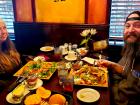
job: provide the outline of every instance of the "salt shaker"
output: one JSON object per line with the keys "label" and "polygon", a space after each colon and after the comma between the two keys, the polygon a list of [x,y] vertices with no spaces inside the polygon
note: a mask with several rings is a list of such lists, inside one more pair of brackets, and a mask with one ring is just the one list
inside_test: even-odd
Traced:
{"label": "salt shaker", "polygon": [[72,47],[72,48],[75,52],[78,46],[77,44],[73,44]]}
{"label": "salt shaker", "polygon": [[73,50],[72,49],[72,45],[73,44],[69,43],[68,48],[69,51]]}

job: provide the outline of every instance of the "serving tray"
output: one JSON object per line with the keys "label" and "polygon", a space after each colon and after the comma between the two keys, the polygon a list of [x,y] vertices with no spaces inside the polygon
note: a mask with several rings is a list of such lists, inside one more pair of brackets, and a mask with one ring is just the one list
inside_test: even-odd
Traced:
{"label": "serving tray", "polygon": [[87,65],[84,65],[78,70],[71,69],[70,74],[71,72],[74,76],[74,84],[77,85],[92,86],[104,87],[108,87],[108,73],[107,68],[103,67],[96,67],[89,65],[85,64]]}
{"label": "serving tray", "polygon": [[57,63],[55,62],[42,62],[30,61],[26,64],[19,70],[13,75],[16,76],[24,76],[22,77],[34,74],[37,74],[35,75],[41,79],[44,79],[49,80],[53,74],[56,70]]}
{"label": "serving tray", "polygon": [[[66,105],[73,105],[73,98],[69,95],[61,92],[55,91],[51,91],[51,95],[55,94],[59,94],[63,95],[66,99],[67,103]],[[26,98],[27,97],[32,94],[35,94],[36,92],[36,90],[32,90],[34,91],[31,91],[26,95],[25,96],[21,102],[21,105],[25,105],[24,102],[24,101]],[[48,101],[47,99],[46,102]]]}

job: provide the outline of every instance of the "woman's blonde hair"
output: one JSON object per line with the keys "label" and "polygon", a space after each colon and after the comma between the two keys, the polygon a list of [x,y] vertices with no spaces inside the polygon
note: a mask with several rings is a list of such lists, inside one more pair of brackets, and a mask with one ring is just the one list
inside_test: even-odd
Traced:
{"label": "woman's blonde hair", "polygon": [[15,47],[13,42],[9,39],[9,37],[7,37],[7,38],[2,44],[1,42],[0,57],[0,71],[4,73],[6,72],[10,73],[15,72],[13,71],[17,69],[20,64],[20,56]]}

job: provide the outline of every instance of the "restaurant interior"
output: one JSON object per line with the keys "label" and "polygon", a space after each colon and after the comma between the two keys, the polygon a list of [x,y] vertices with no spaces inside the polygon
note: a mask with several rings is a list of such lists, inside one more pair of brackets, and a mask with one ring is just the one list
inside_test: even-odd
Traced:
{"label": "restaurant interior", "polygon": [[[29,1],[23,0],[13,0],[14,10],[15,22],[14,20],[15,41],[16,46],[18,50],[20,53],[30,55],[31,53],[36,54],[40,50],[38,49],[48,43],[54,42],[58,45],[60,45],[66,43],[75,43],[79,44],[82,38],[79,34],[85,29],[90,28],[94,28],[98,31],[96,38],[94,38],[95,41],[102,40],[109,40],[109,31],[110,13],[110,9],[111,1],[109,0],[105,0],[101,3],[100,1],[96,0],[85,0],[72,1],[70,1],[75,3],[73,4],[69,4],[67,8],[67,4],[63,4],[64,2],[68,3],[66,1],[62,1],[54,2],[52,3],[57,3],[51,5],[53,0],[50,1],[50,2],[42,0],[41,1],[37,0],[27,0]],[[113,45],[109,45],[107,49],[112,51],[108,51],[108,57],[112,60],[118,61],[119,57],[118,52],[116,56],[115,54],[119,51],[120,52],[122,46]],[[52,11],[46,12],[49,8],[53,8]],[[59,5],[58,4],[58,3],[63,3]],[[81,5],[78,4],[81,3]],[[59,6],[54,6],[57,5]],[[72,40],[70,39],[73,38]]]}
{"label": "restaurant interior", "polygon": [[[109,45],[109,26],[110,18],[111,0],[102,0],[102,2],[99,0],[12,0],[13,4],[14,18],[15,18],[14,25],[14,32],[15,38],[14,43],[18,51],[21,55],[23,63],[23,67],[19,71],[22,71],[24,67],[31,63],[33,59],[39,55],[42,55],[50,59],[45,62],[52,62],[59,63],[57,62],[61,60],[54,59],[51,55],[55,53],[51,51],[42,51],[40,48],[44,46],[49,46],[58,47],[65,44],[70,44],[74,45],[74,44],[78,45],[78,48],[85,46],[80,44],[83,38],[80,34],[83,30],[90,29],[96,29],[96,33],[88,43],[88,51],[87,55],[82,56],[86,62],[88,60],[92,57],[95,63],[95,59],[100,59],[100,54],[103,59],[106,59],[117,62],[120,59],[121,55],[122,46],[114,45]],[[47,100],[51,103],[51,98],[48,99],[42,98],[41,104],[33,104],[36,105],[94,105],[112,105],[111,102],[110,81],[111,77],[110,76],[110,72],[105,72],[107,77],[106,78],[106,85],[85,85],[77,84],[79,85],[74,84],[72,91],[65,91],[63,86],[59,84],[58,70],[54,67],[57,70],[52,73],[50,77],[41,79],[41,83],[39,84],[41,88],[29,89],[30,93],[28,96],[32,94],[38,93],[44,90],[45,92],[41,94],[44,94],[47,90],[47,96],[51,90],[51,94],[60,94],[64,96],[66,100],[66,104],[47,104],[43,102]],[[25,105],[25,100],[27,96],[21,100],[15,101],[8,99],[13,97],[9,95],[9,92],[13,91],[13,85],[19,76],[18,71],[13,75],[13,79],[9,83],[7,88],[3,90],[0,94],[0,105],[5,105],[18,104]],[[94,100],[96,102],[84,102],[78,98],[77,94],[79,90],[86,88],[97,90],[98,93],[93,97],[99,98]],[[101,41],[106,41],[106,47],[102,49],[103,45],[100,45],[101,49],[95,51],[94,43],[99,42],[103,42]],[[26,79],[22,77],[20,84]],[[70,61],[71,66],[71,63],[76,63],[76,61]],[[17,86],[19,85],[19,81],[16,85]],[[67,64],[70,64],[67,60]],[[40,96],[43,97],[45,97],[45,95]],[[11,85],[10,90],[8,89]],[[49,65],[48,63],[45,65]],[[39,61],[42,62],[44,61]],[[101,69],[103,68],[98,68]]]}

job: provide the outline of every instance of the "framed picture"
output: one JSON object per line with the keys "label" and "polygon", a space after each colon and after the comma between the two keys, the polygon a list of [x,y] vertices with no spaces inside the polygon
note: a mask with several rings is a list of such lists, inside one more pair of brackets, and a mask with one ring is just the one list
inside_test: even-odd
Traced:
{"label": "framed picture", "polygon": [[43,22],[60,23],[84,23],[85,19],[85,0],[35,0],[36,17],[36,21],[39,22]]}

